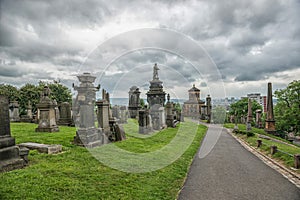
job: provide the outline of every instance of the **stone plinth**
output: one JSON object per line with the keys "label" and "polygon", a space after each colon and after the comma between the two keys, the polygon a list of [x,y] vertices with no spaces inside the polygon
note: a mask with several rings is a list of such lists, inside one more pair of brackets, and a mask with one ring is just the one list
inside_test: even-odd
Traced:
{"label": "stone plinth", "polygon": [[20,147],[25,147],[31,150],[36,150],[40,152],[40,153],[53,154],[59,153],[62,152],[62,145],[58,145],[56,144],[52,145],[46,144],[37,143],[27,142],[28,143],[24,143],[18,144],[19,147],[22,148]]}
{"label": "stone plinth", "polygon": [[38,127],[34,130],[37,132],[58,132],[59,130],[58,126],[56,124],[55,105],[50,102],[42,102],[38,104],[37,103],[37,108],[39,111],[39,122]]}
{"label": "stone plinth", "polygon": [[[14,169],[18,169],[24,167],[27,163],[20,155],[20,151],[19,147],[15,145],[15,140],[12,136],[11,138],[10,130],[10,126],[9,109],[8,99],[6,96],[0,95],[0,172],[9,171]],[[27,156],[23,154],[27,152],[22,152],[24,153],[21,155]]]}
{"label": "stone plinth", "polygon": [[136,118],[138,115],[138,110],[142,109],[141,108],[140,103],[140,93],[142,92],[140,92],[138,87],[134,86],[133,85],[130,89],[129,94],[129,102],[128,106],[129,116],[131,118]]}
{"label": "stone plinth", "polygon": [[152,125],[154,130],[160,130],[165,127],[166,124],[164,123],[166,122],[165,118],[165,114],[164,107],[161,107],[158,103],[157,105],[153,105],[150,109],[150,113],[152,121]]}

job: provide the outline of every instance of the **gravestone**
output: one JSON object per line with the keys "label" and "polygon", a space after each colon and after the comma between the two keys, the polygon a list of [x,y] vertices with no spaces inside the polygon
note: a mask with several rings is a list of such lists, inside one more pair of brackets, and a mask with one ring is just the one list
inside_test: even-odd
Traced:
{"label": "gravestone", "polygon": [[75,86],[73,83],[73,88],[78,92],[75,100],[74,111],[75,120],[75,124],[77,128],[76,135],[74,138],[74,144],[80,146],[84,146],[90,148],[98,146],[104,144],[108,143],[108,140],[106,136],[102,131],[102,130],[95,127],[95,116],[94,112],[96,93],[99,89],[100,85],[96,88],[93,83],[97,77],[91,75],[90,73],[84,73],[77,76],[80,82],[80,86]]}
{"label": "gravestone", "polygon": [[33,122],[32,107],[30,101],[29,101],[27,106],[26,109],[26,115],[22,115],[20,120],[22,121],[20,122],[26,122],[28,123]]}
{"label": "gravestone", "polygon": [[168,93],[167,98],[167,102],[165,107],[166,111],[166,123],[167,127],[175,127],[174,118],[172,111],[173,109],[173,103],[170,102],[170,96]]}
{"label": "gravestone", "polygon": [[273,110],[272,87],[272,83],[268,83],[267,103],[267,115],[265,123],[265,132],[269,133],[270,134],[276,135],[277,134],[275,124],[275,122]]}
{"label": "gravestone", "polygon": [[157,105],[152,105],[152,107],[150,109],[150,113],[152,122],[152,126],[154,130],[160,130],[165,127],[165,114],[164,107],[163,107],[159,104],[155,104]]}
{"label": "gravestone", "polygon": [[36,106],[38,110],[38,117],[39,115],[38,123],[38,127],[34,130],[37,132],[58,132],[59,130],[58,125],[57,127],[56,121],[55,106],[56,106],[54,101],[49,98],[51,92],[48,86],[45,86],[43,92],[42,92],[40,101]]}
{"label": "gravestone", "polygon": [[112,116],[118,119],[120,119],[120,106],[116,105],[115,104],[112,108]]}
{"label": "gravestone", "polygon": [[147,110],[139,110],[138,117],[139,115],[139,133],[144,134],[146,134],[152,132],[151,119],[149,112],[149,110],[145,109]]}
{"label": "gravestone", "polygon": [[119,123],[122,124],[127,123],[128,116],[128,112],[126,108],[126,106],[120,106],[120,114],[119,112],[120,116],[119,115],[120,119],[119,117]]}
{"label": "gravestone", "polygon": [[60,117],[58,121],[58,124],[61,125],[70,126],[72,124],[71,107],[69,103],[68,102],[64,102],[60,104],[59,109]]}
{"label": "gravestone", "polygon": [[258,128],[262,128],[262,119],[261,118],[262,110],[258,109],[257,111],[256,109],[256,127]]}
{"label": "gravestone", "polygon": [[13,122],[20,122],[19,110],[19,106],[18,101],[11,101],[9,105],[10,121]]}
{"label": "gravestone", "polygon": [[131,118],[136,118],[138,115],[138,110],[142,109],[141,108],[140,103],[140,93],[142,92],[140,92],[138,87],[134,86],[133,85],[130,89],[129,94],[129,102],[128,106],[129,116]]}
{"label": "gravestone", "polygon": [[102,93],[102,99],[97,101],[96,103],[97,107],[97,114],[98,126],[103,129],[104,133],[109,134],[110,132],[110,126],[109,122],[110,118],[110,114],[109,105],[110,107],[109,98],[108,100],[109,96],[108,94],[103,88]]}
{"label": "gravestone", "polygon": [[19,147],[25,147],[31,150],[36,150],[40,152],[40,153],[53,154],[54,154],[62,152],[62,145],[52,144],[51,145],[47,144],[35,143],[31,142],[28,142],[24,143],[18,144]]}
{"label": "gravestone", "polygon": [[60,115],[57,101],[55,100],[53,100],[55,107],[54,106],[55,114],[55,118],[57,125],[60,117]]}
{"label": "gravestone", "polygon": [[252,103],[250,98],[248,98],[248,108],[247,123],[247,129],[246,127],[247,131],[251,131],[252,127],[251,129],[252,115]]}
{"label": "gravestone", "polygon": [[[20,151],[19,147],[15,145],[15,140],[12,136],[11,138],[10,128],[9,109],[8,99],[5,95],[0,95],[0,172],[9,171],[14,169],[18,169],[23,167],[27,164],[27,160],[26,159],[28,154],[28,150],[24,149]],[[24,159],[21,158],[23,157]]]}

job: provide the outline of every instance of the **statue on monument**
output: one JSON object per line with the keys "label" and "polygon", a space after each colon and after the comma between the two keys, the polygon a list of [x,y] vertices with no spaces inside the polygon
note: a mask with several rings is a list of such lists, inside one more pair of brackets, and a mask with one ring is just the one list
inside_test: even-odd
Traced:
{"label": "statue on monument", "polygon": [[153,80],[159,80],[158,73],[159,68],[158,67],[156,62],[153,68]]}

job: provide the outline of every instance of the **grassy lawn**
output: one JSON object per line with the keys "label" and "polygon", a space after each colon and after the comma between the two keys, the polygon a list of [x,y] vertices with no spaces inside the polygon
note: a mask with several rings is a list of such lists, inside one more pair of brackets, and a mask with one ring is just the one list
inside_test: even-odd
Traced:
{"label": "grassy lawn", "polygon": [[[262,140],[262,144],[263,144],[258,150],[266,155],[275,159],[281,163],[288,167],[294,167],[294,158],[288,154],[294,155],[295,154],[300,154],[300,148],[297,146],[291,146],[274,141],[261,138],[258,137],[258,134],[261,134],[269,136],[276,139],[281,140],[287,143],[292,143],[290,142],[279,137],[278,137],[265,133],[263,129],[252,128],[252,132],[256,134],[252,137],[247,137],[246,135],[236,134],[236,136],[237,136],[245,141],[252,146],[255,147],[257,146],[257,141],[258,139]],[[271,146],[273,145],[277,146],[278,152],[273,155],[270,154],[270,146]],[[238,124],[238,128],[241,130],[246,130],[246,125],[242,124]],[[235,124],[225,124],[224,127],[229,128],[233,128]],[[300,174],[300,169],[296,170],[295,171]],[[282,151],[287,153],[283,153],[279,151]]]}
{"label": "grassy lawn", "polygon": [[[191,122],[185,122],[176,128],[169,128],[149,135],[144,138],[137,134],[136,121],[129,119],[129,123],[124,126],[128,140],[96,148],[91,151],[80,147],[74,146],[71,142],[75,134],[75,128],[69,127],[60,127],[60,132],[56,133],[35,133],[36,124],[18,123],[11,123],[11,130],[12,134],[16,139],[17,143],[26,142],[36,142],[50,144],[62,144],[64,153],[53,155],[42,154],[35,151],[30,151],[29,160],[31,165],[24,169],[12,171],[0,174],[0,199],[175,199],[183,183],[192,160],[204,136],[207,129],[205,126],[195,124]],[[91,152],[116,146],[121,149],[131,152],[141,154],[149,152],[157,152],[163,149],[175,140],[176,141],[183,140],[184,136],[188,137],[191,133],[188,127],[196,127],[198,131],[193,138],[191,143],[181,156],[172,163],[163,168],[154,171],[143,173],[130,173],[117,170],[107,166],[95,158]],[[178,145],[170,146],[175,152],[182,147],[179,141]]]}

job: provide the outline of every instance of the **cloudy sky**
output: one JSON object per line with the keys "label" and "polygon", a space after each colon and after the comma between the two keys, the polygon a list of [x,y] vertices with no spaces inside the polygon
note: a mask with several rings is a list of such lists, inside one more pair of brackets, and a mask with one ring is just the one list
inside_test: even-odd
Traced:
{"label": "cloudy sky", "polygon": [[127,97],[129,88],[136,84],[142,91],[143,96],[148,89],[149,82],[152,78],[152,68],[155,62],[159,67],[159,77],[163,81],[166,92],[170,93],[173,97],[186,98],[188,89],[194,84],[202,91],[202,98],[209,94],[215,97],[233,96],[237,97],[244,96],[248,93],[259,92],[265,95],[267,91],[267,82],[272,82],[274,89],[283,88],[290,82],[300,77],[300,0],[239,0],[219,1],[215,0],[189,1],[140,1],[58,0],[46,1],[32,0],[0,0],[0,83],[12,84],[19,87],[28,82],[35,84],[40,80],[48,81],[59,80],[65,85],[71,88],[72,83],[77,81],[75,75],[85,72],[90,72],[97,77],[95,84],[101,84],[101,88],[107,89],[113,97]]}

